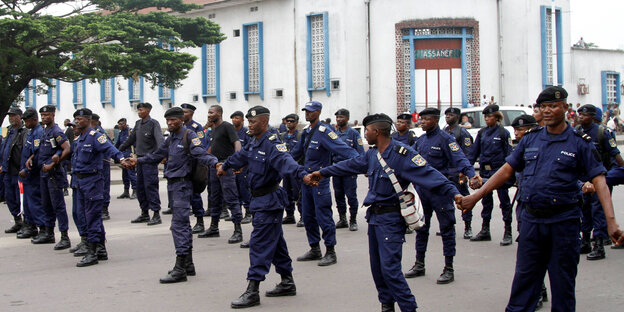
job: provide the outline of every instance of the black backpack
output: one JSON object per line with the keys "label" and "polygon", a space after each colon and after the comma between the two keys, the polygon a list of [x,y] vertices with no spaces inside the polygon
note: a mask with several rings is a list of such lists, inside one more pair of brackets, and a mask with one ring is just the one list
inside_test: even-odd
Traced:
{"label": "black backpack", "polygon": [[[191,179],[193,186],[193,193],[202,193],[206,188],[209,168],[195,159],[192,159],[191,164],[191,172],[189,178]],[[188,139],[188,135],[189,129],[185,129],[185,132],[182,140],[185,150],[190,154],[189,144]]]}
{"label": "black backpack", "polygon": [[[611,160],[611,156],[608,150],[605,150],[604,146],[606,142],[605,134],[606,128],[602,125],[598,125],[598,139],[597,137],[598,142],[597,149],[601,159],[600,160],[603,164],[606,169],[610,170],[612,166]],[[584,134],[585,133],[580,125],[576,125],[575,128],[579,133]]]}

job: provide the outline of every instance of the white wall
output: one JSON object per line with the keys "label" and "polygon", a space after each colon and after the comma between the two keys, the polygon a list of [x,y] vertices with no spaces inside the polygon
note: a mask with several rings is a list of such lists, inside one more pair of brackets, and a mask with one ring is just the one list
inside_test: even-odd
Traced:
{"label": "white wall", "polygon": [[[571,83],[567,89],[569,95],[568,102],[576,105],[576,103],[587,104],[593,104],[597,106],[601,106],[603,101],[602,98],[602,81],[601,72],[606,71],[612,71],[620,73],[621,84],[624,77],[624,51],[618,50],[586,49],[581,49],[573,48],[571,51],[571,59],[575,65],[571,73]],[[577,91],[577,84],[581,78],[585,78],[585,82],[589,87],[589,94],[583,95],[579,95]]]}

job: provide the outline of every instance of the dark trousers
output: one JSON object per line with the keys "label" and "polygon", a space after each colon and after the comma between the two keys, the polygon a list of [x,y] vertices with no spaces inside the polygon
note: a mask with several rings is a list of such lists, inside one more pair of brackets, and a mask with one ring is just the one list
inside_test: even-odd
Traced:
{"label": "dark trousers", "polygon": [[[462,196],[466,196],[470,195],[470,194],[467,181],[466,183],[459,184],[458,182],[453,181],[453,183],[458,190]],[[462,212],[462,220],[465,222],[471,222],[473,214],[472,215],[472,210],[470,210],[466,212]]]}
{"label": "dark trousers", "polygon": [[244,208],[248,210],[249,208],[251,196],[247,183],[246,178],[246,169],[245,169],[240,173],[235,175],[236,179],[237,189],[239,195],[240,203]]}
{"label": "dark trousers", "polygon": [[42,176],[40,181],[41,202],[45,217],[45,226],[50,227],[54,227],[56,218],[58,222],[59,231],[63,232],[68,230],[68,217],[64,197],[63,190],[67,185],[67,181],[64,172],[58,173],[49,172],[47,176]]}
{"label": "dark trousers", "polygon": [[136,194],[142,211],[146,211],[150,210],[157,211],[161,209],[160,205],[161,205],[159,194],[158,164],[137,164],[137,185]]}
{"label": "dark trousers", "polygon": [[124,187],[124,189],[128,189],[131,187],[132,189],[136,189],[137,181],[136,170],[137,169],[134,168],[130,169],[122,169],[122,179]]}
{"label": "dark trousers", "polygon": [[7,205],[10,212],[13,216],[17,216],[20,212],[20,193],[18,181],[18,176],[5,173],[3,178],[5,199]]}
{"label": "dark trousers", "polygon": [[41,202],[40,179],[39,175],[33,176],[31,171],[31,176],[28,178],[23,180],[23,201],[25,217],[25,221],[31,224],[34,224],[40,227],[45,225],[44,216],[44,212],[42,208]]}
{"label": "dark trousers", "polygon": [[239,200],[236,182],[236,178],[231,169],[228,170],[226,175],[220,178],[216,174],[216,170],[212,169],[210,171],[210,186],[209,201],[211,218],[215,221],[219,219],[224,203],[231,213],[233,223],[240,223],[242,218],[241,208]]}
{"label": "dark trousers", "polygon": [[336,176],[332,177],[332,181],[334,192],[334,197],[336,201],[337,209],[340,214],[346,214],[346,207],[347,203],[345,200],[345,195],[348,202],[349,208],[349,212],[352,216],[356,215],[358,210],[359,206],[357,195],[357,174],[352,176]]}
{"label": "dark trousers", "polygon": [[420,191],[420,198],[423,205],[423,209],[425,218],[425,225],[416,230],[416,239],[415,246],[417,259],[424,259],[428,243],[430,225],[433,212],[435,211],[440,227],[440,232],[442,237],[443,247],[443,255],[452,257],[456,255],[456,248],[455,213],[453,203],[450,198],[436,195],[428,191]]}
{"label": "dark trousers", "polygon": [[110,176],[110,165],[111,164],[104,160],[102,172],[103,182],[103,207],[108,207],[110,203],[110,187],[111,183]]}
{"label": "dark trousers", "polygon": [[288,204],[285,208],[286,214],[294,214],[295,206],[301,215],[301,183],[296,177],[288,176],[283,179],[283,187],[286,191],[288,198]]}
{"label": "dark trousers", "polygon": [[[510,198],[508,192],[508,187],[501,187],[496,190],[500,203],[500,207],[502,211],[503,220],[506,226],[511,226],[512,220],[512,214]],[[482,202],[483,209],[481,215],[484,222],[487,221],[488,223],[491,219],[494,204],[493,203],[493,192],[488,194],[483,197]]]}
{"label": "dark trousers", "polygon": [[604,211],[598,197],[595,193],[590,194],[583,194],[583,205],[582,209],[583,215],[581,226],[581,232],[592,232],[593,228],[593,236],[597,238],[608,238],[606,218]]}
{"label": "dark trousers", "polygon": [[579,259],[580,247],[579,233],[580,229],[580,222],[577,218],[554,223],[546,224],[529,222],[523,220],[518,242],[516,269],[508,305],[505,311],[534,311],[538,301],[546,271],[548,271],[551,288],[551,301],[552,311],[575,311],[575,281]]}
{"label": "dark trousers", "polygon": [[[77,229],[80,236],[87,236],[87,230],[85,213],[84,208],[81,204],[79,197],[79,191],[77,185],[74,187],[73,183],[77,184],[77,181],[72,183],[72,217]],[[76,178],[73,179],[78,180]]]}
{"label": "dark trousers", "polygon": [[302,203],[303,221],[305,226],[307,238],[310,245],[319,243],[321,237],[319,227],[322,229],[322,237],[326,246],[336,246],[336,229],[332,214],[332,205],[330,188],[329,187],[329,179],[322,179],[316,187],[311,187],[306,185],[302,185]]}
{"label": "dark trousers", "polygon": [[181,181],[173,183],[167,183],[168,197],[171,201],[170,205],[172,210],[172,219],[170,228],[172,235],[176,253],[178,255],[187,255],[192,249],[192,230],[189,217],[190,213],[191,200],[193,187],[191,181]]}
{"label": "dark trousers", "polygon": [[86,226],[86,230],[87,240],[90,242],[105,242],[105,231],[102,220],[102,211],[104,203],[104,196],[103,192],[104,184],[104,179],[103,175],[97,174],[92,176],[86,177],[81,179],[77,179],[76,183],[78,187],[78,201],[79,211],[83,209]]}
{"label": "dark trousers", "polygon": [[192,195],[191,204],[192,212],[195,217],[202,217],[205,215],[205,211],[203,207],[203,201],[201,195],[201,193],[193,193]]}
{"label": "dark trousers", "polygon": [[267,212],[263,211],[255,211],[252,221],[253,229],[249,243],[250,247],[249,255],[250,261],[250,266],[248,272],[247,279],[250,280],[264,281],[266,276],[269,272],[272,263],[275,267],[276,273],[281,274],[288,274],[293,271],[291,258],[288,253],[286,242],[283,235],[282,222],[283,211],[281,210]]}

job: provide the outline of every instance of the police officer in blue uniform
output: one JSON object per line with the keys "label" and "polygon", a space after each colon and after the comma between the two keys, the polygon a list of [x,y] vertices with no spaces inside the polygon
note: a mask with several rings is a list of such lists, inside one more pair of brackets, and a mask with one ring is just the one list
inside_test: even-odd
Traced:
{"label": "police officer in blue uniform", "polygon": [[41,144],[41,138],[43,134],[43,129],[38,121],[37,111],[33,108],[27,108],[23,114],[22,119],[26,128],[30,130],[27,134],[25,143],[22,150],[20,165],[20,180],[23,184],[23,189],[25,196],[23,196],[23,203],[26,229],[23,229],[21,234],[17,234],[17,238],[25,238],[36,237],[38,233],[37,227],[43,229],[44,225],[44,213],[41,204],[40,179],[40,166],[35,162],[31,164],[31,168],[26,166],[28,159],[32,156],[36,161],[39,148]]}
{"label": "police officer in blue uniform", "polygon": [[[288,196],[288,204],[285,209],[286,215],[282,221],[282,224],[297,224],[297,227],[302,227],[304,226],[301,215],[301,182],[291,176],[287,176],[283,178],[283,186]],[[281,141],[285,144],[289,152],[291,152],[301,138],[301,133],[297,128],[298,126],[299,116],[293,113],[288,115],[284,118],[287,130],[280,134]],[[301,217],[297,223],[294,213],[296,207]]]}
{"label": "police officer in blue uniform", "polygon": [[[332,182],[337,209],[339,213],[339,220],[336,224],[336,228],[348,228],[352,231],[357,231],[357,213],[359,206],[357,195],[357,175],[351,176],[333,177]],[[350,113],[347,109],[340,109],[335,113],[336,119],[336,129],[335,131],[339,138],[352,148],[359,154],[363,154],[364,152],[362,141],[359,132],[355,130],[348,125]],[[333,164],[346,159],[339,155],[332,156]],[[345,201],[345,195],[349,205],[350,220],[348,224],[346,218],[346,212],[347,204]]]}
{"label": "police officer in blue uniform", "polygon": [[[473,165],[478,157],[480,168],[480,176],[484,178],[490,178],[505,162],[505,157],[510,154],[512,150],[510,133],[500,124],[503,120],[503,116],[499,109],[498,105],[488,105],[483,111],[487,127],[480,129],[474,143],[474,148],[468,158]],[[511,205],[508,190],[510,182],[497,189],[498,196],[505,226],[505,231],[500,245],[504,246],[512,244],[512,234],[511,230],[512,216]],[[481,215],[483,220],[481,231],[469,240],[473,241],[491,241],[490,228],[490,224],[491,216],[494,204],[492,194],[488,193],[483,199],[482,203],[483,207]]]}
{"label": "police officer in blue uniform", "polygon": [[[68,217],[64,198],[63,191],[68,185],[65,169],[59,164],[70,156],[70,145],[64,133],[54,121],[56,106],[52,105],[47,105],[40,108],[41,121],[44,128],[38,155],[37,163],[41,166],[41,180],[40,185],[42,206],[45,213],[45,225],[44,232],[31,241],[35,244],[46,244],[55,242],[54,228],[55,222],[55,217],[58,221],[58,226],[61,233],[61,239],[58,244],[54,246],[55,250],[70,248],[71,244],[67,233],[68,227]],[[33,155],[27,162],[33,164]]]}
{"label": "police officer in blue uniform", "polygon": [[[455,228],[455,209],[452,197],[440,196],[434,192],[418,187],[417,190],[422,203],[425,216],[425,225],[416,231],[416,263],[404,276],[408,278],[425,275],[425,255],[427,248],[431,218],[434,210],[438,219],[443,243],[443,253],[445,257],[445,265],[442,273],[436,282],[440,284],[447,284],[454,281],[453,259],[456,253]],[[423,130],[427,132],[418,138],[413,148],[434,168],[447,177],[456,172],[461,173],[475,181],[475,174],[474,170],[456,141],[454,137],[439,128],[440,110],[435,108],[425,108],[420,114]]]}
{"label": "police officer in blue uniform", "polygon": [[[329,180],[322,180],[319,185],[313,187],[306,185],[302,185],[302,204],[303,218],[309,245],[311,249],[303,255],[297,258],[297,261],[307,261],[320,260],[317,265],[326,266],[335,264],[337,260],[334,246],[336,245],[336,227],[332,217],[332,204]],[[347,159],[358,156],[357,152],[341,140],[335,132],[331,130],[329,125],[318,121],[322,108],[322,103],[315,101],[307,102],[304,108],[306,119],[311,124],[303,132],[300,140],[291,153],[294,159],[303,159],[303,165],[306,171],[311,172],[331,165],[332,154],[341,156]],[[322,256],[319,244],[320,240],[319,225],[322,230],[323,239],[327,249],[325,256]]]}
{"label": "police officer in blue uniform", "polygon": [[575,281],[579,259],[580,242],[579,237],[581,212],[578,180],[589,179],[595,187],[607,218],[609,237],[618,244],[624,243],[624,233],[620,230],[615,218],[609,192],[604,175],[606,171],[588,137],[578,133],[565,122],[565,113],[568,108],[566,90],[556,86],[547,88],[540,93],[536,102],[540,104],[546,127],[526,133],[510,156],[506,157],[506,162],[488,181],[484,186],[472,195],[463,198],[460,207],[464,210],[472,209],[479,199],[505,183],[513,176],[514,172],[522,172],[521,191],[520,195],[525,204],[521,217],[522,222],[518,245],[516,268],[509,301],[506,311],[534,311],[538,301],[542,282],[548,270],[552,295],[552,311],[574,311],[576,302],[575,293]]}
{"label": "police officer in blue uniform", "polygon": [[[236,179],[237,187],[241,204],[244,208],[245,212],[244,216],[241,221],[241,224],[246,224],[251,222],[252,218],[250,211],[250,200],[251,196],[248,189],[246,180],[247,172],[247,168],[241,168],[240,172],[236,175]],[[236,111],[230,115],[230,118],[239,138],[241,144],[241,148],[244,148],[251,139],[248,128],[244,126],[244,114],[240,111]]]}
{"label": "police officer in blue uniform", "polygon": [[[587,254],[587,260],[599,260],[605,258],[604,241],[608,239],[605,215],[597,196],[595,193],[583,194],[583,219],[581,225],[582,235],[581,254]],[[594,105],[586,104],[577,109],[579,125],[576,126],[576,130],[589,136],[596,149],[599,153],[603,165],[607,170],[611,170],[614,160],[619,167],[624,166],[624,161],[621,156],[617,144],[610,131],[605,127],[596,123],[597,109]],[[592,228],[594,241],[593,248],[591,245],[590,239],[592,232]]]}
{"label": "police officer in blue uniform", "polygon": [[[80,243],[69,249],[69,253],[73,253],[74,257],[85,257],[89,252],[86,215],[85,214],[84,205],[80,202],[79,187],[78,179],[75,171],[70,169],[71,173],[70,186],[72,189],[72,217],[77,230],[81,238]],[[77,162],[76,158],[78,155],[76,152],[77,140],[75,140],[71,143],[72,159],[73,163]]]}
{"label": "police officer in blue uniform", "polygon": [[[110,215],[108,210],[110,203],[110,163],[108,158],[103,158],[103,167],[101,173],[103,176],[104,181],[103,196],[102,220],[110,220]],[[105,130],[101,127],[100,116],[92,112],[91,121],[91,126],[94,130],[98,131],[106,136],[107,140],[112,143],[112,141]]]}
{"label": "police officer in blue uniform", "polygon": [[382,311],[394,311],[394,305],[396,301],[402,311],[415,311],[417,304],[401,271],[402,245],[405,239],[406,224],[400,212],[399,198],[378,159],[379,153],[393,171],[403,189],[410,183],[421,189],[433,192],[439,196],[446,196],[459,201],[461,196],[455,187],[441,174],[428,164],[426,160],[412,149],[390,137],[392,119],[384,114],[374,114],[366,117],[363,121],[366,131],[366,138],[369,143],[375,145],[364,154],[322,169],[304,178],[304,182],[317,181],[322,177],[345,176],[356,174],[367,174],[369,181],[369,191],[364,201],[364,205],[368,206],[367,213],[370,262],[372,274],[378,293],[379,300],[382,304]]}
{"label": "police officer in blue uniform", "polygon": [[167,178],[167,185],[172,211],[171,230],[176,252],[176,262],[174,268],[164,277],[160,279],[160,283],[173,283],[187,281],[187,275],[195,275],[195,270],[192,258],[192,230],[189,218],[193,187],[191,176],[193,169],[191,165],[193,159],[207,166],[212,167],[217,163],[217,159],[207,152],[196,132],[183,127],[184,119],[184,110],[178,106],[167,110],[165,116],[170,135],[157,151],[135,159],[128,159],[126,165],[134,166],[138,163],[150,163],[157,164],[165,158],[169,159],[163,175]]}
{"label": "police officer in blue uniform", "polygon": [[397,131],[392,134],[392,138],[397,140],[402,143],[409,146],[413,145],[417,138],[410,130],[412,123],[412,115],[407,112],[397,115],[397,120],[395,126]]}
{"label": "police officer in blue uniform", "polygon": [[[124,192],[116,199],[122,199],[126,198],[131,199],[136,199],[136,184],[137,186],[136,177],[136,170],[133,168],[129,169],[122,169],[122,179],[124,187]],[[132,130],[128,127],[126,118],[119,119],[117,124],[119,129],[119,134],[115,143],[115,147],[119,149],[122,143],[124,143],[128,138]],[[125,158],[131,157],[132,152],[129,150],[125,150],[123,153]],[[132,193],[129,192],[130,188],[132,189]]]}
{"label": "police officer in blue uniform", "polygon": [[117,150],[107,136],[99,130],[93,128],[94,123],[92,119],[93,114],[90,109],[83,108],[76,111],[73,116],[75,120],[77,133],[79,137],[75,139],[74,154],[72,161],[72,174],[75,179],[75,184],[78,195],[78,204],[84,213],[86,224],[87,247],[88,252],[75,266],[84,267],[98,264],[100,260],[109,260],[105,244],[105,231],[102,219],[102,211],[105,206],[105,181],[106,175],[102,172],[105,168],[104,162],[111,157],[119,161],[124,161],[123,154]]}
{"label": "police officer in blue uniform", "polygon": [[275,264],[275,270],[281,277],[281,282],[272,290],[265,292],[268,297],[287,296],[296,295],[296,288],[292,274],[292,263],[283,234],[282,223],[283,211],[287,204],[287,196],[285,190],[279,186],[282,176],[292,176],[301,181],[306,173],[301,166],[296,163],[290,155],[285,144],[280,142],[278,135],[268,132],[268,125],[271,113],[266,107],[256,106],[250,109],[246,116],[249,123],[249,132],[252,137],[245,147],[228,158],[221,166],[217,165],[219,175],[225,175],[228,168],[237,169],[248,167],[247,181],[251,190],[250,208],[254,216],[252,221],[253,229],[250,240],[250,265],[247,276],[249,283],[247,290],[236,300],[231,303],[232,308],[244,308],[260,304],[260,300],[258,288],[260,282],[265,280],[265,276],[269,273],[271,263]]}
{"label": "police officer in blue uniform", "polygon": [[21,155],[27,130],[24,128],[22,120],[22,110],[17,107],[11,107],[8,112],[10,128],[5,139],[2,143],[0,169],[4,174],[3,182],[4,184],[5,200],[10,212],[14,219],[15,223],[11,228],[5,230],[5,233],[14,233],[21,234],[21,230],[23,226],[22,216],[20,214],[20,193],[18,181],[18,175],[20,168]]}
{"label": "police officer in blue uniform", "polygon": [[[459,122],[461,114],[461,110],[456,107],[451,107],[445,110],[445,117],[446,125],[443,130],[454,137],[457,143],[466,157],[471,154],[473,146],[473,139],[469,132],[463,127],[459,126]],[[448,177],[450,181],[454,183],[454,184],[461,194],[462,196],[466,196],[470,194],[467,181],[457,168],[451,168]],[[463,238],[468,240],[473,236],[471,224],[472,218],[472,211],[462,214],[462,218],[465,224]]]}

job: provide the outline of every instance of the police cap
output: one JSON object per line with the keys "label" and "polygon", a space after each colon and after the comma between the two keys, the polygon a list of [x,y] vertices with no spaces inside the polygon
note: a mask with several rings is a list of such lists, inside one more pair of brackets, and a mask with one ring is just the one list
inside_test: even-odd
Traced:
{"label": "police cap", "polygon": [[585,104],[577,109],[577,112],[580,113],[585,113],[597,115],[597,107],[591,104]]}
{"label": "police cap", "polygon": [[450,107],[445,110],[445,115],[448,114],[462,115],[461,114],[461,110],[458,108],[454,107]]}
{"label": "police cap", "polygon": [[[83,108],[76,110],[73,115],[73,117],[82,116],[89,117],[93,118],[94,115],[90,109],[86,108]],[[95,116],[97,116],[96,114]]]}
{"label": "police cap", "polygon": [[181,108],[185,109],[189,109],[193,111],[197,110],[195,109],[197,108],[193,105],[188,103],[183,103],[182,105],[181,103]]}
{"label": "police cap", "polygon": [[250,108],[247,113],[245,117],[247,118],[258,117],[256,116],[266,115],[270,115],[270,111],[268,108],[261,106],[255,106],[251,108]]}
{"label": "police cap", "polygon": [[557,86],[550,86],[543,90],[539,95],[536,101],[537,104],[540,104],[548,102],[554,102],[561,101],[567,99],[568,94],[566,90],[564,88]]}
{"label": "police cap", "polygon": [[594,119],[598,122],[602,122],[603,115],[602,111],[603,110],[597,107],[596,108],[596,113],[594,117]]}
{"label": "police cap", "polygon": [[524,114],[515,118],[511,124],[512,127],[515,128],[527,126],[536,126],[537,122],[535,118],[531,115]]}
{"label": "police cap", "polygon": [[54,113],[56,110],[56,106],[54,105],[46,105],[42,107],[39,110],[40,113]]}
{"label": "police cap", "polygon": [[142,102],[144,103],[139,103],[137,106],[137,108],[146,108],[151,110],[152,109],[152,105],[151,104],[147,102]]}
{"label": "police cap", "polygon": [[406,120],[410,122],[411,122],[412,118],[412,116],[409,112],[406,112],[399,114],[397,117],[398,120]]}
{"label": "police cap", "polygon": [[244,118],[244,115],[242,111],[236,111],[230,115],[230,119],[235,117],[238,116],[242,118],[243,116]]}
{"label": "police cap", "polygon": [[350,115],[350,114],[349,110],[343,108],[336,111],[335,116],[342,116],[349,117]]}
{"label": "police cap", "polygon": [[127,119],[126,118],[122,118],[120,119],[119,119],[117,123],[123,122],[127,122]]}
{"label": "police cap", "polygon": [[312,111],[322,110],[322,105],[320,102],[316,101],[311,101],[307,103],[306,104],[302,111],[307,111],[314,112]]}
{"label": "police cap", "polygon": [[297,114],[291,113],[293,114],[289,114],[283,118],[285,119],[283,120],[295,119],[293,120],[297,121],[299,120],[299,116]]}
{"label": "police cap", "polygon": [[99,121],[100,117],[98,114],[93,113],[91,116],[91,119],[97,121]]}
{"label": "police cap", "polygon": [[25,120],[31,118],[37,118],[37,113],[35,109],[33,108],[27,108],[22,115],[22,119]]}
{"label": "police cap", "polygon": [[178,107],[174,107],[167,110],[164,115],[165,118],[178,118],[183,119],[184,117],[184,112],[182,108]]}
{"label": "police cap", "polygon": [[492,114],[499,111],[499,106],[494,104],[495,105],[489,105],[483,109],[482,113],[485,115]]}
{"label": "police cap", "polygon": [[426,108],[420,112],[419,115],[420,117],[427,116],[434,116],[439,117],[440,115],[440,110],[436,108]]}
{"label": "police cap", "polygon": [[379,122],[385,122],[389,124],[393,124],[393,120],[387,115],[382,113],[378,114],[369,115],[364,118],[363,120],[363,124],[365,127],[371,124]]}
{"label": "police cap", "polygon": [[8,112],[7,114],[11,115],[12,114],[18,115],[22,116],[23,112],[22,111],[19,107],[11,107]]}

